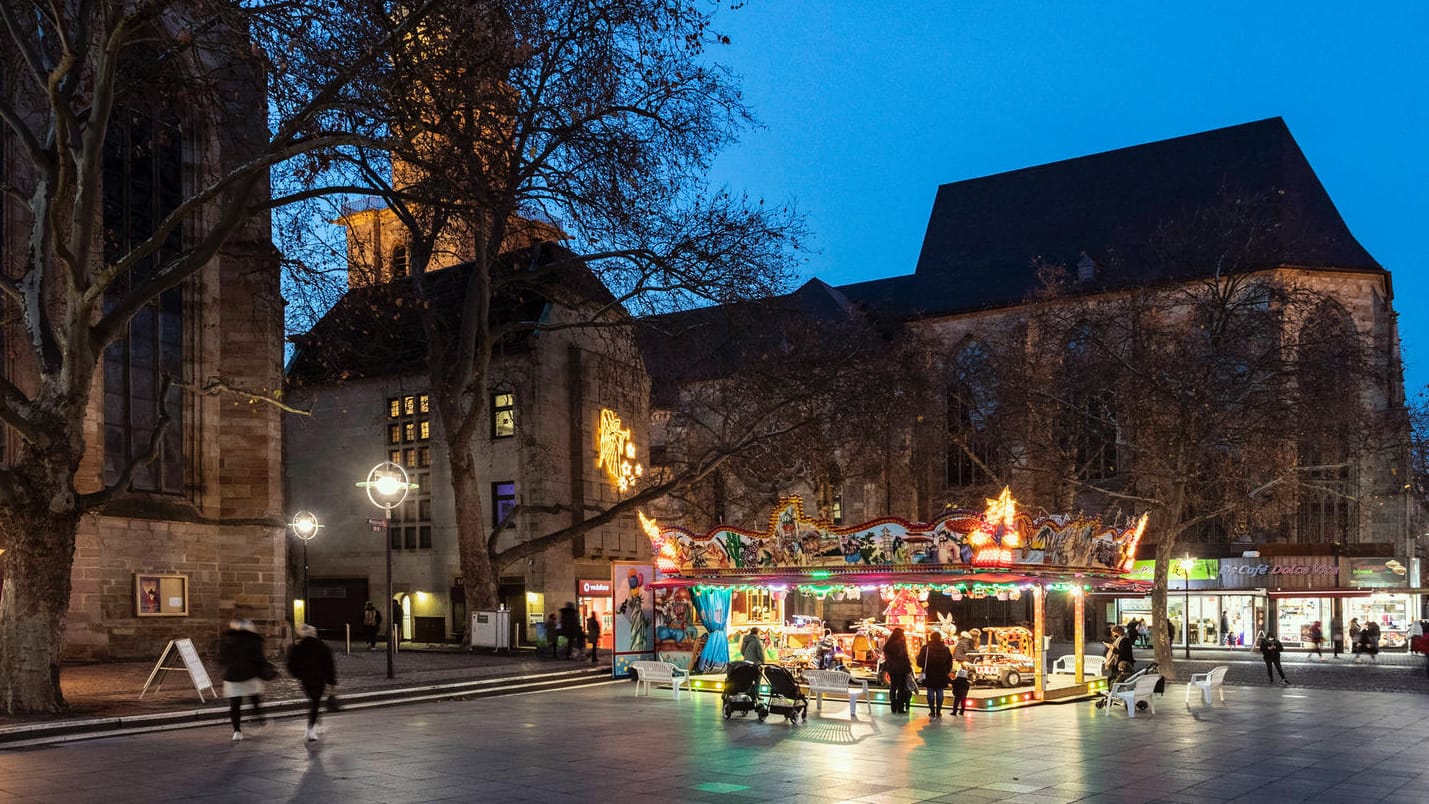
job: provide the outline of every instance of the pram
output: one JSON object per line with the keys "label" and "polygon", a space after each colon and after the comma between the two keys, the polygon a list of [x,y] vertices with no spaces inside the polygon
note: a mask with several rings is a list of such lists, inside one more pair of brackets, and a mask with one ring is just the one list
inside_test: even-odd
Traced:
{"label": "pram", "polygon": [[761,722],[769,714],[783,715],[791,722],[807,719],[808,699],[801,690],[792,674],[784,668],[777,665],[763,665],[764,678],[769,688],[769,694],[765,704],[766,711],[758,715]]}
{"label": "pram", "polygon": [[739,712],[742,716],[751,711],[755,711],[761,721],[767,716],[767,710],[760,700],[759,691],[761,676],[759,666],[748,662],[738,661],[729,664],[722,692],[723,715],[727,720],[735,712]]}
{"label": "pram", "polygon": [[[1141,677],[1158,672],[1160,666],[1154,661],[1149,661],[1143,666],[1120,678],[1114,677],[1109,680],[1108,690],[1114,689],[1118,684],[1133,684]],[[1114,697],[1108,693],[1095,703],[1096,708],[1100,709],[1112,704],[1122,703],[1120,699]],[[1155,695],[1165,695],[1165,680],[1164,676],[1158,679],[1155,689]],[[1138,711],[1144,711],[1149,706],[1143,701],[1136,704]]]}

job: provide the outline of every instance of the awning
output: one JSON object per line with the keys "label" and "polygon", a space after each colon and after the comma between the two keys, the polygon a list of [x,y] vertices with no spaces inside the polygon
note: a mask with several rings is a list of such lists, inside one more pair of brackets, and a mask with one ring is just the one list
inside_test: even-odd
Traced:
{"label": "awning", "polygon": [[1365,597],[1371,596],[1377,591],[1390,591],[1364,588],[1335,588],[1331,589],[1291,589],[1269,590],[1268,595],[1272,599],[1321,597],[1342,598]]}
{"label": "awning", "polygon": [[1151,589],[1151,583],[1114,578],[1076,577],[1038,577],[1025,574],[992,571],[961,574],[931,573],[906,573],[893,575],[885,574],[877,576],[847,574],[819,577],[797,574],[753,574],[699,578],[663,578],[649,584],[656,588],[675,588],[701,586],[808,586],[812,585],[876,587],[889,584],[916,584],[932,586],[941,586],[985,584],[1013,584],[1024,583],[1032,585],[1081,582],[1092,586],[1114,589],[1138,598]]}

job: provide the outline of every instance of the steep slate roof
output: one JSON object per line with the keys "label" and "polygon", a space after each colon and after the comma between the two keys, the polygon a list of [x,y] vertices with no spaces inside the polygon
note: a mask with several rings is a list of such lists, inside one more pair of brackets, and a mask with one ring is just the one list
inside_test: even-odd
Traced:
{"label": "steep slate roof", "polygon": [[[1269,119],[944,185],[937,194],[914,275],[840,286],[849,297],[885,315],[900,319],[1016,305],[1037,288],[1034,263],[1064,264],[1072,274],[1083,251],[1103,266],[1117,261],[1125,270],[1120,284],[1142,284],[1195,277],[1168,275],[1148,251],[1157,227],[1236,199],[1261,199],[1278,226],[1276,240],[1265,245],[1265,267],[1276,265],[1378,272],[1383,270],[1353,237],[1281,117]],[[1109,285],[1093,283],[1087,290],[1106,290]]]}
{"label": "steep slate roof", "polygon": [[641,318],[636,337],[652,384],[652,406],[671,407],[678,401],[678,388],[685,383],[734,375],[740,366],[762,354],[806,347],[810,339],[798,329],[847,320],[857,313],[844,294],[815,278],[792,293],[772,298],[694,309]]}
{"label": "steep slate roof", "polygon": [[[412,299],[410,277],[382,284],[350,289],[309,332],[294,339],[298,345],[285,371],[288,383],[295,386],[320,384],[424,371],[426,366],[426,342]],[[492,323],[538,322],[551,302],[579,305],[586,302],[605,305],[613,301],[612,295],[573,252],[554,244],[547,243],[503,254],[496,269],[517,275],[491,302]],[[473,265],[468,263],[433,271],[423,276],[440,321],[457,322]],[[535,333],[527,328],[503,340],[498,348],[507,353],[526,349]],[[530,282],[521,280],[522,273],[530,274]]]}

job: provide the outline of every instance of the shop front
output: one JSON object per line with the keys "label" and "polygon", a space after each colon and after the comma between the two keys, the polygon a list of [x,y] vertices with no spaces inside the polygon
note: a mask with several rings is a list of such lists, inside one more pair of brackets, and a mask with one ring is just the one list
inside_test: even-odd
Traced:
{"label": "shop front", "polygon": [[1345,601],[1345,621],[1347,631],[1351,620],[1356,620],[1362,626],[1370,622],[1378,624],[1381,633],[1380,648],[1387,650],[1408,650],[1409,628],[1418,617],[1417,595],[1410,592],[1419,586],[1417,559],[1387,557],[1383,558],[1350,558],[1346,560],[1349,586],[1362,594]]}
{"label": "shop front", "polygon": [[[983,512],[957,510],[930,524],[887,518],[849,528],[805,517],[797,497],[781,501],[764,533],[719,526],[699,536],[679,528],[662,528],[642,515],[642,523],[654,547],[656,578],[650,585],[650,639],[634,635],[617,643],[617,674],[624,651],[649,643],[656,657],[691,671],[695,687],[718,688],[729,665],[741,657],[746,636],[757,632],[766,662],[781,665],[800,678],[804,670],[839,666],[875,685],[887,682],[879,673],[883,645],[898,628],[904,633],[912,657],[934,631],[950,644],[966,638],[972,645],[966,668],[975,680],[972,706],[990,710],[1085,694],[1104,685],[1105,679],[1084,677],[1082,667],[1084,595],[1099,590],[1144,594],[1147,584],[1118,576],[1131,565],[1145,522],[1144,518],[1124,526],[1108,526],[1093,518],[1058,516],[1034,518],[1019,511],[1006,490]],[[1049,679],[1042,650],[1047,596],[1066,593],[1076,613],[1075,673]],[[929,606],[930,597],[955,603],[964,600],[1030,601],[1031,621],[1001,623],[974,629]],[[808,614],[786,615],[786,611],[822,610],[824,606],[788,605],[802,599],[854,605],[880,615],[853,622],[829,621]],[[617,568],[614,582],[619,593],[624,579],[642,587],[639,567]],[[875,692],[873,701],[887,700],[887,692]],[[642,603],[633,597],[622,612]]]}
{"label": "shop front", "polygon": [[600,623],[600,636],[598,644],[598,650],[609,653],[614,643],[614,608],[612,592],[613,588],[612,579],[583,579],[577,581],[577,607],[580,613],[583,630],[586,619],[593,613]]}

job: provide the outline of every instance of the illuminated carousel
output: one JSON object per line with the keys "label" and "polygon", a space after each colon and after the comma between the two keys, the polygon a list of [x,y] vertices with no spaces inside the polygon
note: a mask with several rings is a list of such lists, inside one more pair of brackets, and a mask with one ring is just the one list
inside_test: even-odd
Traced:
{"label": "illuminated carousel", "polygon": [[[670,662],[691,671],[695,689],[720,690],[725,670],[746,634],[756,628],[767,646],[766,659],[796,670],[826,664],[832,652],[843,669],[875,680],[881,640],[894,627],[903,627],[913,655],[931,630],[940,630],[949,642],[966,637],[946,615],[929,616],[926,602],[931,591],[956,599],[992,597],[1010,601],[1032,596],[1032,628],[1011,626],[982,629],[966,668],[980,682],[969,699],[969,708],[991,710],[1094,694],[1105,687],[1105,679],[1084,676],[1084,595],[1094,591],[1145,591],[1149,584],[1120,577],[1131,569],[1147,517],[1111,526],[1094,517],[1066,515],[1031,516],[1021,511],[1007,489],[982,511],[954,510],[928,524],[887,517],[848,528],[805,516],[799,497],[781,499],[764,533],[720,525],[700,535],[640,517],[656,556],[648,579],[641,569],[638,593],[649,601],[653,637],[644,656]],[[878,594],[883,620],[862,622],[850,633],[824,635],[823,622],[811,617],[784,617],[789,594],[846,600]],[[1043,654],[1045,609],[1048,594],[1069,594],[1074,612],[1075,672],[1048,676]],[[637,566],[616,567],[616,588],[636,590]],[[886,689],[872,697],[886,702]]]}

